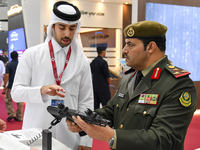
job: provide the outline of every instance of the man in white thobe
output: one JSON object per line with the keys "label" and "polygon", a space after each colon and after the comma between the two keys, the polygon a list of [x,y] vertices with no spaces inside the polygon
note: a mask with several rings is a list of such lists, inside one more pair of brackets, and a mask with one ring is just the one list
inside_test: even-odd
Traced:
{"label": "man in white thobe", "polygon": [[[27,49],[22,56],[18,65],[12,89],[11,93],[12,97],[15,102],[26,102],[26,107],[24,115],[23,129],[37,127],[44,129],[46,129],[50,126],[50,122],[54,119],[47,111],[47,106],[55,106],[58,101],[64,103],[64,105],[71,109],[75,109],[84,112],[88,108],[93,109],[93,91],[89,61],[83,52],[77,40],[77,34],[80,29],[80,12],[77,7],[67,2],[61,1],[55,3],[49,24],[47,30],[47,37],[45,42],[36,46]],[[87,136],[80,137],[79,134],[70,132],[64,119],[62,119],[60,123],[55,126],[51,129],[54,138],[58,140],[74,150],[82,149],[83,150],[91,149],[92,143],[92,139]]]}

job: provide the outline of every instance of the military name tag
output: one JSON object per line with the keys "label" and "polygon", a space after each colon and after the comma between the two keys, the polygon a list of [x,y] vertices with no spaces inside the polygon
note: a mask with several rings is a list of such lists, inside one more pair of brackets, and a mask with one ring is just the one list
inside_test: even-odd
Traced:
{"label": "military name tag", "polygon": [[119,92],[118,97],[123,98],[124,98],[124,95],[126,94],[120,93]]}
{"label": "military name tag", "polygon": [[58,106],[59,103],[62,103],[64,106],[64,100],[52,99],[51,102],[51,106]]}
{"label": "military name tag", "polygon": [[139,101],[138,99],[138,104],[144,104],[153,105],[157,105],[158,100],[159,96],[159,94],[140,94]]}

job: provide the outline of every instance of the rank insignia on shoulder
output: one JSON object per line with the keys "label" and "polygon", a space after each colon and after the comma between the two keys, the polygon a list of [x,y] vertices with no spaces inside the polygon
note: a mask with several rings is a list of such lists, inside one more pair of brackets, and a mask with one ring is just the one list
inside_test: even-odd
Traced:
{"label": "rank insignia on shoulder", "polygon": [[162,68],[158,67],[154,69],[153,74],[151,78],[152,79],[159,79],[161,73],[161,69]]}
{"label": "rank insignia on shoulder", "polygon": [[183,92],[179,98],[179,100],[182,106],[187,107],[189,107],[191,104],[191,96],[189,92]]}
{"label": "rank insignia on shoulder", "polygon": [[179,71],[179,69],[177,68],[172,69],[175,71]]}
{"label": "rank insignia on shoulder", "polygon": [[157,105],[158,100],[159,96],[159,94],[140,94],[139,101],[138,99],[138,104],[142,104],[153,105]]}
{"label": "rank insignia on shoulder", "polygon": [[170,72],[177,78],[187,75],[188,75],[191,73],[187,71],[182,69],[169,64],[168,64],[164,67]]}
{"label": "rank insignia on shoulder", "polygon": [[173,69],[176,67],[172,65],[168,65],[168,68]]}

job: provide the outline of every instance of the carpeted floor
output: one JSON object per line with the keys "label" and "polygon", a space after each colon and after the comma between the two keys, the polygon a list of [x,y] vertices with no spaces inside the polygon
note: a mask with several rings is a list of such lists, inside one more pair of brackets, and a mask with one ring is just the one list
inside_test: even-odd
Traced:
{"label": "carpeted floor", "polygon": [[[22,122],[15,121],[14,119],[11,121],[9,122],[5,119],[7,119],[8,115],[6,111],[6,109],[4,99],[5,95],[2,95],[1,92],[2,94],[2,89],[0,89],[0,120],[1,119],[5,121],[6,121],[7,125],[6,131],[20,129],[22,128]],[[17,109],[17,105],[14,101],[13,104],[15,111],[15,113]],[[25,103],[23,108],[24,109],[25,107]]]}
{"label": "carpeted floor", "polygon": [[195,112],[195,115],[194,115],[190,125],[189,126],[186,136],[185,141],[185,150],[194,150],[200,148],[200,110],[199,110]]}
{"label": "carpeted floor", "polygon": [[[197,112],[196,112],[188,129],[188,130],[185,141],[185,150],[194,150],[200,148],[200,111],[199,111]],[[7,125],[6,131],[15,130],[21,129],[22,125],[22,122],[18,122],[13,120],[11,122],[7,122],[6,120],[8,116],[6,110],[4,100],[4,95],[1,94],[2,93],[2,89],[0,89],[0,117],[2,120],[6,121]],[[93,143],[92,150],[110,150],[109,148],[108,143],[101,141],[97,140],[93,140]],[[17,107],[16,103],[13,102],[14,108],[16,112]],[[25,109],[25,102],[24,105],[23,109]]]}

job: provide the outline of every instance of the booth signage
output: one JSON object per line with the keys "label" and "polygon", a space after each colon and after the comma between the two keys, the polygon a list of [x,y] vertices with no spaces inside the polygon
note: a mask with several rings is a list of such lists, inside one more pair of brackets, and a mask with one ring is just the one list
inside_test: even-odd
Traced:
{"label": "booth signage", "polygon": [[105,13],[100,12],[96,13],[98,12],[90,12],[82,10],[80,11],[81,13],[81,15],[88,15],[89,17],[92,16],[105,16]]}

